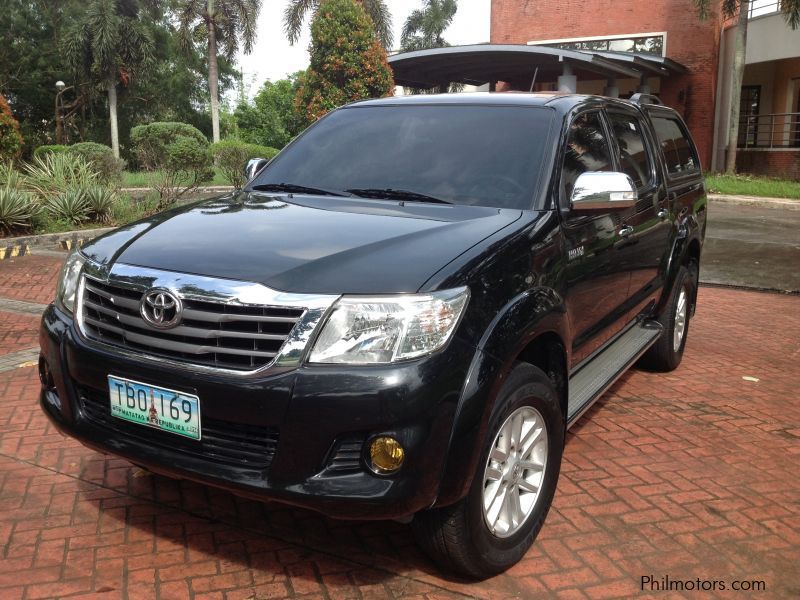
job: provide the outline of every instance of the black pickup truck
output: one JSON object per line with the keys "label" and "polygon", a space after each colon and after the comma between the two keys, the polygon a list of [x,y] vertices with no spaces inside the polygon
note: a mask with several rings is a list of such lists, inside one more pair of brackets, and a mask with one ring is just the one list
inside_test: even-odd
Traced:
{"label": "black pickup truck", "polygon": [[240,192],[179,207],[118,229],[86,245],[67,259],[54,303],[44,313],[41,329],[41,408],[62,432],[101,452],[116,454],[155,472],[221,487],[242,495],[285,502],[341,518],[410,520],[421,543],[444,567],[477,578],[497,573],[520,560],[541,528],[555,492],[567,428],[632,364],[667,372],[680,364],[695,303],[707,203],[698,155],[681,117],[671,109],[642,101],[555,94],[464,94],[392,98],[355,103],[328,114],[262,167]]}

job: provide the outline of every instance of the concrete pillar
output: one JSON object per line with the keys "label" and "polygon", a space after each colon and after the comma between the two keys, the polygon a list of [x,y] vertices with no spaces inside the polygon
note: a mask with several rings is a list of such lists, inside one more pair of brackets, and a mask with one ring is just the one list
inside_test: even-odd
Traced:
{"label": "concrete pillar", "polygon": [[649,85],[645,76],[642,76],[640,80],[640,84],[637,90],[638,93],[647,94],[651,94],[651,89]]}
{"label": "concrete pillar", "polygon": [[577,93],[577,77],[572,74],[572,69],[568,62],[564,61],[562,75],[558,77],[558,91],[564,93]]}
{"label": "concrete pillar", "polygon": [[616,78],[608,78],[607,83],[604,89],[603,94],[604,96],[612,98],[619,98],[619,88],[617,85]]}

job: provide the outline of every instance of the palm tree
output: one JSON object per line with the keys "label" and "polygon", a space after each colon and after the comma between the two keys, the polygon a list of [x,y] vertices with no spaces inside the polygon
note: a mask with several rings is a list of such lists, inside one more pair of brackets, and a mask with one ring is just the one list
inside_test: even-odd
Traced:
{"label": "palm tree", "polygon": [[458,7],[457,0],[423,0],[424,8],[415,10],[409,15],[403,27],[401,38],[401,46],[404,51],[410,51],[450,46],[442,37],[443,32],[447,29],[452,22]]}
{"label": "palm tree", "polygon": [[[284,27],[288,38],[291,44],[297,43],[305,20],[308,13],[315,14],[322,0],[290,0],[284,12]],[[384,48],[389,49],[393,42],[393,37],[391,25],[391,14],[385,0],[355,0],[360,4],[371,19],[375,29],[377,38]]]}
{"label": "palm tree", "polygon": [[243,43],[243,50],[245,54],[251,53],[256,37],[257,21],[261,6],[261,0],[180,0],[179,7],[180,36],[185,45],[191,44],[198,34],[207,38],[208,62],[208,72],[212,125],[212,138],[215,143],[220,140],[218,80],[219,75],[217,50],[221,48],[227,58],[232,59],[239,48],[239,38]]}
{"label": "palm tree", "polygon": [[[726,18],[736,18],[735,30],[733,35],[734,47],[733,68],[732,72],[730,118],[728,134],[728,143],[725,169],[727,173],[735,173],[739,130],[741,91],[744,74],[747,40],[748,15],[751,4],[750,0],[721,0],[722,12]],[[781,0],[780,7],[786,18],[787,23],[794,29],[800,28],[800,0]],[[694,0],[701,20],[707,18],[711,12],[712,0]]]}
{"label": "palm tree", "polygon": [[108,96],[111,143],[114,155],[119,159],[119,138],[117,118],[117,84],[127,85],[135,72],[148,64],[152,58],[154,45],[150,32],[141,24],[139,3],[135,0],[89,0],[87,8],[73,28],[67,32],[63,41],[62,48],[66,62],[78,78],[102,85]]}
{"label": "palm tree", "polygon": [[[452,22],[458,7],[457,0],[423,0],[423,8],[415,10],[409,15],[403,27],[401,38],[401,47],[403,51],[412,51],[450,46],[441,35],[449,27]],[[445,93],[449,91],[459,91],[464,87],[459,84],[455,84],[450,86],[444,85],[429,90],[438,93]],[[412,93],[428,90],[410,89]]]}

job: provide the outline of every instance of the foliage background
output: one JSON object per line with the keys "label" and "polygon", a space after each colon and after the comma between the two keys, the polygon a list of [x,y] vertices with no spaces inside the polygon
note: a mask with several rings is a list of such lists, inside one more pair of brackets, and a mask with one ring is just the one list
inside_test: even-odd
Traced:
{"label": "foliage background", "polygon": [[301,80],[295,103],[297,109],[306,123],[312,123],[334,108],[359,99],[389,96],[393,94],[394,82],[385,51],[376,38],[371,20],[360,5],[353,0],[325,0],[320,6],[313,20],[311,29],[310,66]]}

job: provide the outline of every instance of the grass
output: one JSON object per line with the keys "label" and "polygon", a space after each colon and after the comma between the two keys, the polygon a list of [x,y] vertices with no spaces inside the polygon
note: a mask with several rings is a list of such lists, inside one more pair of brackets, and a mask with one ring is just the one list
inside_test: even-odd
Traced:
{"label": "grass", "polygon": [[706,179],[706,185],[709,193],[729,195],[740,195],[779,198],[800,199],[800,181],[775,179],[748,175],[737,175],[707,174]]}
{"label": "grass", "polygon": [[[153,180],[158,176],[158,172],[153,172],[141,171],[137,172],[125,171],[123,175],[122,187],[129,188],[139,187],[144,188],[150,187]],[[224,178],[221,171],[215,167],[215,175],[212,180],[203,184],[204,186],[211,185],[230,185],[228,181]]]}

